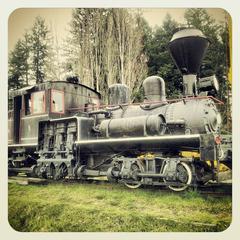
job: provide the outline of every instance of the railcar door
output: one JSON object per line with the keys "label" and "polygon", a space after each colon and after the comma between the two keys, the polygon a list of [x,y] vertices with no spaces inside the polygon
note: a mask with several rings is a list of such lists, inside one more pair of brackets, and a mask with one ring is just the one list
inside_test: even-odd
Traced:
{"label": "railcar door", "polygon": [[13,130],[14,128],[14,134],[13,132],[14,137],[14,141],[15,143],[19,143],[20,137],[21,126],[20,125],[21,117],[22,101],[22,96],[16,96],[14,99],[14,126]]}

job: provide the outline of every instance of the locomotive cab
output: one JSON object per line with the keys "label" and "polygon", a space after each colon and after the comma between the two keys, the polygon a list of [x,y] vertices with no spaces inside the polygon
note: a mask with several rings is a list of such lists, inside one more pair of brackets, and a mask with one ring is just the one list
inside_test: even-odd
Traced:
{"label": "locomotive cab", "polygon": [[53,82],[46,82],[33,86],[29,86],[16,90],[9,91],[9,101],[8,124],[8,141],[10,158],[14,161],[17,159],[21,162],[25,160],[27,154],[35,151],[38,143],[39,126],[39,122],[44,120],[55,119],[72,116],[78,112],[86,113],[89,109],[93,109],[100,104],[100,94],[92,89],[84,85],[76,83],[72,83],[64,81],[55,81]]}
{"label": "locomotive cab", "polygon": [[100,104],[100,94],[93,90],[81,84],[76,84],[60,81],[48,82],[33,86],[29,86],[15,91],[10,91],[9,96],[9,101],[11,106],[9,110],[9,117],[8,121],[9,123],[8,144],[33,144],[37,143],[38,129],[38,122],[43,120],[52,119],[71,116],[75,114],[76,111],[86,112],[90,109],[93,109]]}

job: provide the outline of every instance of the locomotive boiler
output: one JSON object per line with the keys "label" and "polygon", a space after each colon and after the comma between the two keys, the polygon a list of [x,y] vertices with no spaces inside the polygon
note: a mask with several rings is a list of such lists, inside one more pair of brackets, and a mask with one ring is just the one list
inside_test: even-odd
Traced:
{"label": "locomotive boiler", "polygon": [[167,100],[166,96],[164,79],[158,76],[150,76],[143,81],[144,101],[138,104],[130,103],[130,92],[127,86],[122,84],[115,84],[109,87],[108,106],[100,107],[100,94],[81,84],[70,82],[57,82],[45,83],[13,92],[13,111],[9,118],[9,174],[24,172],[29,175],[44,178],[58,179],[67,178],[86,179],[90,177],[106,176],[109,181],[120,182],[131,188],[136,188],[142,185],[164,185],[175,191],[181,191],[192,185],[204,184],[210,180],[217,180],[220,162],[231,166],[231,137],[221,135],[221,116],[216,105],[221,102],[215,98],[218,88],[216,76],[198,78],[197,75],[209,41],[199,29],[182,29],[174,34],[169,44],[170,54],[181,72],[183,77],[183,97],[173,100]]}

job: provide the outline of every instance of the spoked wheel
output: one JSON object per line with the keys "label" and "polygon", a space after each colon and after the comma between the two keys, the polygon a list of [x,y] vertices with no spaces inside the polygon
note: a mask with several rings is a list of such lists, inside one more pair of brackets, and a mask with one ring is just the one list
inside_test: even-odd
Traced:
{"label": "spoked wheel", "polygon": [[139,163],[133,163],[131,166],[132,174],[132,178],[134,182],[128,181],[124,181],[125,186],[126,186],[131,189],[135,189],[140,187],[142,185],[141,181],[142,183],[142,178],[137,176],[137,172],[138,173],[144,172],[144,168],[141,163],[137,164]]}
{"label": "spoked wheel", "polygon": [[[185,184],[184,186],[170,185],[169,184],[168,188],[174,191],[181,191],[185,190],[188,186],[189,185],[191,184],[192,180],[192,171],[188,164],[184,162],[181,162],[177,164],[177,171],[178,179],[177,183]],[[164,173],[165,173],[167,165],[165,165],[163,172]],[[164,182],[168,182],[167,181],[164,177]]]}

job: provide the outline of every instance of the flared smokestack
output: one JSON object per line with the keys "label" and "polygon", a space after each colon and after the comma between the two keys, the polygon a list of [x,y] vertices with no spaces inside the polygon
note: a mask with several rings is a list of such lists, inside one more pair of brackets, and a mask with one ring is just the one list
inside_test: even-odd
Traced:
{"label": "flared smokestack", "polygon": [[203,34],[200,30],[196,29],[189,28],[187,29],[183,29],[175,33],[172,38],[169,44],[169,49],[172,57],[175,63],[181,72],[183,76],[183,80],[184,94],[186,96],[190,96],[197,95],[196,79],[197,73],[200,67],[202,60],[209,45],[209,41]]}

